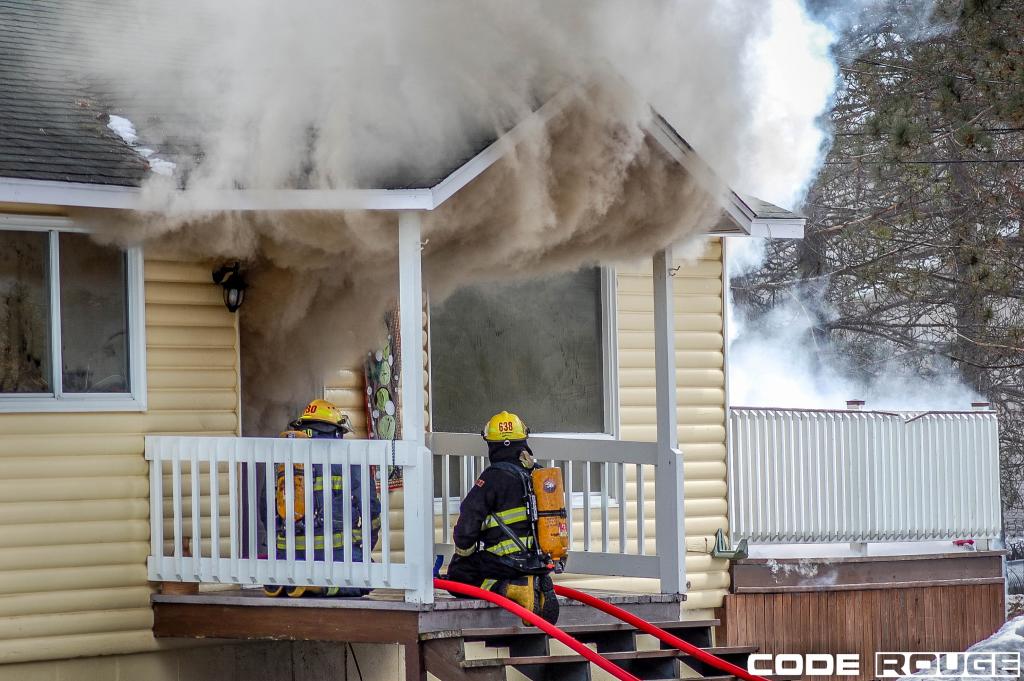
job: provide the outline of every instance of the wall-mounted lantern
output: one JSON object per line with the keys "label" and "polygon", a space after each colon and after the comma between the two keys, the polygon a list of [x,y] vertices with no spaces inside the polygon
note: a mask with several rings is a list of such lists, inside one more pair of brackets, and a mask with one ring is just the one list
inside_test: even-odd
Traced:
{"label": "wall-mounted lantern", "polygon": [[213,282],[222,286],[225,305],[230,312],[234,313],[240,308],[244,300],[246,289],[248,285],[241,272],[240,262],[226,263],[212,273]]}

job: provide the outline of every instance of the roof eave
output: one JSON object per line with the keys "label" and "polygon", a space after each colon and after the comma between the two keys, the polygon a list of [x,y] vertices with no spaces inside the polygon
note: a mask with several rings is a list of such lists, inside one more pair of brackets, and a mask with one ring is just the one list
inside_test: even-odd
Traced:
{"label": "roof eave", "polygon": [[181,191],[172,193],[165,205],[154,205],[145,198],[142,191],[136,187],[8,178],[0,178],[0,203],[53,205],[72,207],[146,211],[155,211],[168,206],[179,205],[188,210],[200,212],[210,211],[395,210],[432,210],[435,206],[431,189],[388,190],[384,189],[328,190],[267,190]]}
{"label": "roof eave", "polygon": [[694,177],[704,190],[714,196],[721,196],[724,191],[723,214],[731,228],[718,225],[708,233],[724,236],[761,236],[775,238],[803,238],[806,219],[798,216],[782,218],[771,218],[759,217],[751,207],[734,191],[730,189],[717,177],[712,169],[662,116],[653,111],[653,118],[647,128],[653,139],[674,159]]}

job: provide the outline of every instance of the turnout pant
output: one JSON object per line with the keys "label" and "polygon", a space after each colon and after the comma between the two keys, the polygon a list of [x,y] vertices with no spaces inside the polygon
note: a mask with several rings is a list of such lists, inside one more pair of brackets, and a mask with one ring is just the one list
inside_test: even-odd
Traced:
{"label": "turnout pant", "polygon": [[[447,572],[447,579],[485,589],[509,598],[525,608],[539,615],[553,624],[557,622],[559,609],[550,574],[536,575],[525,574],[515,569],[490,552],[479,550],[469,556],[454,556]],[[458,594],[452,594],[458,598],[466,598]]]}

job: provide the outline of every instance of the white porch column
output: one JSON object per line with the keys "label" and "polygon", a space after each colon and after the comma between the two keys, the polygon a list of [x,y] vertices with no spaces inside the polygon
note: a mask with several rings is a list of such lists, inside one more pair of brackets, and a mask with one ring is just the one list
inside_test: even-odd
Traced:
{"label": "white porch column", "polygon": [[686,593],[683,464],[682,455],[678,448],[673,286],[670,271],[672,264],[671,247],[655,254],[653,261],[657,428],[658,464],[656,479],[656,506],[657,526],[656,545],[660,563],[661,592],[666,593]]}
{"label": "white porch column", "polygon": [[419,212],[407,211],[399,214],[399,329],[402,350],[400,383],[402,435],[404,440],[414,440],[421,444],[425,442],[423,365],[422,354],[424,345],[422,309],[423,305],[421,263],[421,218]]}
{"label": "white porch column", "polygon": [[399,272],[399,331],[401,339],[401,368],[400,379],[402,439],[420,445],[421,455],[416,458],[414,475],[406,476],[404,529],[405,561],[412,571],[414,588],[406,590],[405,598],[407,602],[428,603],[433,601],[432,567],[434,546],[432,460],[431,454],[425,447],[423,360],[424,337],[423,332],[423,304],[421,262],[421,213],[409,211],[399,213],[398,236]]}

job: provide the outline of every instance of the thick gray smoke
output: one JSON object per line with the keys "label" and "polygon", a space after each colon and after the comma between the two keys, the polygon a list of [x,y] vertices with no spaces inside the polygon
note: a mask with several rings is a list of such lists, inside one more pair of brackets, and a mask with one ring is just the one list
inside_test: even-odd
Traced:
{"label": "thick gray smoke", "polygon": [[[508,279],[573,269],[587,263],[637,258],[695,234],[714,223],[717,196],[707,194],[651,144],[644,132],[652,102],[728,183],[742,189],[762,181],[795,193],[805,186],[820,154],[823,136],[815,124],[835,84],[826,30],[808,18],[800,0],[689,2],[662,0],[628,3],[613,0],[464,2],[317,0],[300,3],[259,0],[133,2],[114,15],[106,4],[83,23],[81,0],[67,19],[87,47],[81,75],[102,87],[116,104],[109,113],[132,119],[143,146],[178,164],[172,180],[155,176],[146,191],[155,212],[106,228],[110,239],[144,241],[153,249],[189,257],[245,257],[254,281],[243,316],[249,423],[266,432],[280,427],[278,413],[265,408],[302,401],[330,370],[349,365],[376,341],[366,331],[394,299],[395,215],[310,213],[214,214],[195,212],[190,198],[233,189],[396,187],[431,184],[554,95],[570,88],[577,93],[568,108],[546,126],[537,128],[507,157],[426,219],[423,273],[435,300],[462,284],[489,278]],[[168,203],[174,189],[186,190]]]}

